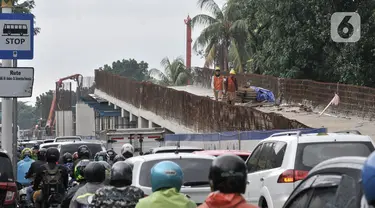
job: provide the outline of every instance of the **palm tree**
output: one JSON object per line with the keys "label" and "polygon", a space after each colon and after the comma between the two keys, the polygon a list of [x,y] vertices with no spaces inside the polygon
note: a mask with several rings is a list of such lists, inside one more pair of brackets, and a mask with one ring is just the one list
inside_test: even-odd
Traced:
{"label": "palm tree", "polygon": [[151,80],[161,85],[185,85],[187,82],[191,77],[191,73],[187,70],[182,57],[179,57],[175,59],[171,62],[168,57],[165,57],[161,62],[162,67],[163,67],[165,72],[164,73],[159,70],[154,68],[149,70],[149,74],[152,79]]}
{"label": "palm tree", "polygon": [[243,65],[246,58],[245,42],[248,38],[242,38],[248,36],[246,19],[245,21],[235,9],[236,8],[229,5],[224,5],[222,10],[214,0],[198,0],[198,5],[201,9],[205,8],[211,15],[199,14],[192,18],[191,24],[193,28],[198,25],[202,25],[206,26],[194,43],[193,49],[199,52],[199,49],[205,49],[205,66],[208,67],[215,63],[215,60],[218,60],[218,65],[227,72],[229,59],[230,57],[235,67],[238,71],[243,72]]}

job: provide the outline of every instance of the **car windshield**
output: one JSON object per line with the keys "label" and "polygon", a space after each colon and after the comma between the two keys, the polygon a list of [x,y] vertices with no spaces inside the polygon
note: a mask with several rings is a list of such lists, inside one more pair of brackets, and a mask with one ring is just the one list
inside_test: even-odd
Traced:
{"label": "car windshield", "polygon": [[295,167],[298,170],[304,170],[308,171],[312,169],[316,165],[325,160],[338,157],[345,156],[353,156],[368,157],[373,150],[374,152],[374,148],[371,142],[334,142],[332,143],[301,143],[298,145],[297,152]]}
{"label": "car windshield", "polygon": [[3,154],[0,154],[0,182],[8,182],[9,180],[13,181],[13,174],[12,170],[13,170],[12,166],[11,161],[8,157]]}
{"label": "car windshield", "polygon": [[[160,150],[158,150],[154,153],[171,153],[176,152],[177,149],[164,149]],[[195,151],[199,151],[202,149],[178,149],[178,152],[185,153],[191,153]]]}
{"label": "car windshield", "polygon": [[82,140],[78,137],[60,137],[59,139],[59,137],[55,139],[56,141],[56,142],[71,141],[80,141]]}
{"label": "car windshield", "polygon": [[89,149],[91,152],[91,158],[89,159],[93,159],[96,153],[102,151],[102,145],[99,143],[70,143],[72,144],[67,144],[61,145],[60,154],[60,155],[64,155],[67,151],[68,152],[72,154],[78,150],[79,146],[84,145],[86,145]]}
{"label": "car windshield", "polygon": [[[182,168],[184,175],[184,181],[183,183],[187,186],[203,187],[209,186],[208,179],[209,169],[211,165],[212,161],[211,159],[204,159],[188,158],[183,159],[170,159],[167,161],[172,161],[178,164]],[[150,171],[153,166],[157,163],[164,160],[152,160],[154,161],[149,161],[142,164],[139,184],[146,187],[151,187],[151,182]]]}
{"label": "car windshield", "polygon": [[53,143],[49,143],[45,145],[41,145],[40,148],[44,148],[47,149],[52,147],[56,147],[57,148],[59,144]]}

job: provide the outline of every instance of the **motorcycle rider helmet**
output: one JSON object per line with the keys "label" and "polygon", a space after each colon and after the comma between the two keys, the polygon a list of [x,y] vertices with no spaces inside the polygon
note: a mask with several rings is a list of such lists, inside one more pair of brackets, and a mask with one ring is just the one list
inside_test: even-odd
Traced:
{"label": "motorcycle rider helmet", "polygon": [[226,154],[218,157],[214,159],[210,168],[209,174],[209,178],[210,184],[212,191],[219,191],[223,193],[238,193],[242,194],[245,193],[247,181],[247,170],[245,162],[239,156],[231,154]]}
{"label": "motorcycle rider helmet", "polygon": [[179,165],[171,161],[163,161],[154,165],[151,170],[151,178],[152,192],[158,191],[158,190],[166,188],[174,188],[179,192],[181,188],[183,179],[183,172]]}
{"label": "motorcycle rider helmet", "polygon": [[104,161],[96,161],[98,162],[104,166],[106,171],[105,170],[106,182],[108,182],[110,181],[111,173],[111,166],[108,162]]}
{"label": "motorcycle rider helmet", "polygon": [[104,165],[99,162],[93,161],[88,164],[84,170],[84,177],[88,183],[103,183],[106,178],[106,169]]}
{"label": "motorcycle rider helmet", "polygon": [[58,149],[54,147],[51,147],[47,149],[46,156],[46,161],[49,163],[55,163],[59,160],[60,156],[59,150]]}
{"label": "motorcycle rider helmet", "polygon": [[63,162],[64,164],[68,163],[72,163],[73,161],[73,157],[71,153],[67,152],[63,155]]}
{"label": "motorcycle rider helmet", "polygon": [[79,147],[77,151],[78,155],[79,160],[80,159],[89,159],[91,156],[91,152],[87,146],[88,145],[82,145],[80,146]]}
{"label": "motorcycle rider helmet", "polygon": [[79,161],[75,167],[74,172],[74,177],[77,181],[81,181],[85,179],[84,175],[84,171],[86,167],[90,162],[90,160],[86,159],[82,159],[84,160]]}
{"label": "motorcycle rider helmet", "polygon": [[124,161],[127,159],[123,156],[121,155],[117,155],[114,157],[113,164],[115,164],[115,163],[120,161]]}
{"label": "motorcycle rider helmet", "polygon": [[108,157],[109,155],[109,160],[112,161],[114,161],[114,159],[117,154],[113,149],[111,149],[107,151]]}
{"label": "motorcycle rider helmet", "polygon": [[103,161],[108,162],[109,160],[109,156],[106,151],[101,151],[97,153],[96,152],[94,159],[96,161]]}
{"label": "motorcycle rider helmet", "polygon": [[41,161],[45,161],[46,160],[46,156],[47,150],[48,149],[42,148],[38,151],[37,155],[37,159]]}
{"label": "motorcycle rider helmet", "polygon": [[40,149],[40,145],[38,144],[34,144],[32,151],[33,150],[39,150]]}
{"label": "motorcycle rider helmet", "polygon": [[126,159],[132,157],[133,157],[134,152],[134,148],[131,144],[127,143],[128,144],[124,144],[121,149],[121,153]]}
{"label": "motorcycle rider helmet", "polygon": [[131,165],[124,161],[119,161],[112,166],[111,170],[111,174],[110,185],[118,187],[122,187],[131,185],[132,183],[132,169]]}
{"label": "motorcycle rider helmet", "polygon": [[21,153],[21,157],[23,160],[26,156],[30,158],[31,158],[32,152],[33,151],[29,148],[24,148]]}
{"label": "motorcycle rider helmet", "polygon": [[362,169],[362,183],[363,191],[369,205],[375,206],[375,159],[375,152],[373,152],[366,160]]}

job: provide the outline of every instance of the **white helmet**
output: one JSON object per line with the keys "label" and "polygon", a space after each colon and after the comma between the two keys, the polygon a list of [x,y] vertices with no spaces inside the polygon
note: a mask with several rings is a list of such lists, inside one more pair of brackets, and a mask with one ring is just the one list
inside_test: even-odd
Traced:
{"label": "white helmet", "polygon": [[134,154],[134,148],[131,144],[127,143],[123,145],[121,149],[121,154],[124,155],[124,153],[129,153]]}

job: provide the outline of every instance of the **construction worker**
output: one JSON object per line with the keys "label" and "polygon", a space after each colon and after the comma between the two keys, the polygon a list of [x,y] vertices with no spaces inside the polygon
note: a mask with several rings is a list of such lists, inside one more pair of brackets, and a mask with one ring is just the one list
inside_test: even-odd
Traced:
{"label": "construction worker", "polygon": [[215,69],[215,73],[212,77],[211,86],[212,90],[213,88],[215,100],[218,101],[220,99],[222,99],[223,93],[223,85],[224,78],[220,73],[220,69],[221,68],[217,67]]}
{"label": "construction worker", "polygon": [[236,91],[238,90],[238,86],[237,81],[235,77],[236,73],[234,69],[233,68],[230,72],[230,76],[226,78],[224,82],[225,88],[225,92],[228,93],[228,104],[234,105],[235,104],[236,96]]}

